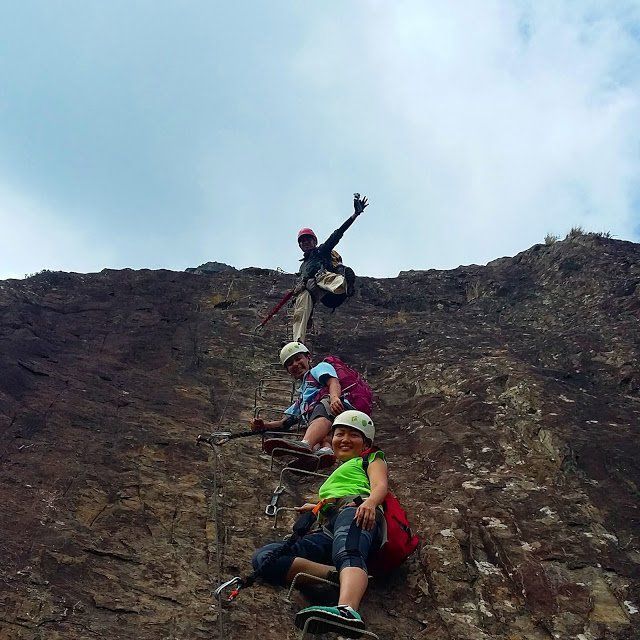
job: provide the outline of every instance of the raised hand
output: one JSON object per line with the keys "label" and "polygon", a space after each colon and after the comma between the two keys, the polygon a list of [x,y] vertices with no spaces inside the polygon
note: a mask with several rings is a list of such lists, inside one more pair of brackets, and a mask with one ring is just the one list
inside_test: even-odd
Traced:
{"label": "raised hand", "polygon": [[369,204],[366,196],[361,197],[359,193],[354,193],[354,211],[355,215],[360,215]]}

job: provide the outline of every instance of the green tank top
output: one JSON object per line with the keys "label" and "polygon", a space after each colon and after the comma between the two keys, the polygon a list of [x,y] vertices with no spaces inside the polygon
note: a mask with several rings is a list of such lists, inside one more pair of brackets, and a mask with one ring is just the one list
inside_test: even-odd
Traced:
{"label": "green tank top", "polygon": [[[363,468],[363,458],[359,456],[343,463],[333,472],[321,486],[318,493],[320,499],[337,498],[356,495],[369,496],[371,492],[369,477]],[[370,464],[376,459],[386,460],[383,451],[376,451],[369,454],[368,459]]]}

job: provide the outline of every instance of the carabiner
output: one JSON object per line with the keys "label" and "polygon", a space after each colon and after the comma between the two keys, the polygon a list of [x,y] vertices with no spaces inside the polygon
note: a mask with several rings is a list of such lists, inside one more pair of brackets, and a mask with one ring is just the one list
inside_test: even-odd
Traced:
{"label": "carabiner", "polygon": [[237,586],[232,592],[227,599],[227,601],[232,601],[238,594],[243,582],[241,576],[237,576],[221,584],[214,592],[215,596],[219,599],[221,599],[221,595],[223,591],[227,588],[237,585]]}
{"label": "carabiner", "polygon": [[265,514],[272,517],[276,515],[277,511],[277,504],[280,496],[285,490],[284,484],[279,484],[276,488],[273,493],[270,501],[265,510]]}

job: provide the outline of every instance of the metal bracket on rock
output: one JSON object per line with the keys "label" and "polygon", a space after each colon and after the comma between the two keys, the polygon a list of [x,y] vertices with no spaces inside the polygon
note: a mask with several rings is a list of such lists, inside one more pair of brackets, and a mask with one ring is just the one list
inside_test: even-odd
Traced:
{"label": "metal bracket on rock", "polygon": [[[289,400],[287,401],[292,402],[295,392],[295,385],[288,380],[284,380],[279,377],[270,377],[261,379],[255,389],[254,396],[254,408],[258,403],[258,399],[264,398],[266,392],[269,391],[273,394],[275,392],[286,393]],[[286,384],[286,389],[281,387]],[[266,384],[270,382],[273,384]]]}

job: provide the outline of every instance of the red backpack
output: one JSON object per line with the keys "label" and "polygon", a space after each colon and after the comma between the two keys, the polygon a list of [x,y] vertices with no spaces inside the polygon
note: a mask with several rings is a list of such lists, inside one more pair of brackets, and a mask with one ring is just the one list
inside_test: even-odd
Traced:
{"label": "red backpack", "polygon": [[[406,513],[395,496],[389,491],[382,504],[387,528],[387,539],[383,546],[369,557],[367,564],[368,571],[375,576],[386,575],[401,565],[415,550],[419,543],[419,537],[412,533]],[[364,473],[366,473],[369,463],[368,456],[378,449],[369,449],[362,453]]]}
{"label": "red backpack", "polygon": [[[339,357],[330,355],[326,357],[323,361],[333,366],[337,373],[341,388],[347,401],[356,409],[365,413],[370,416],[373,408],[373,392],[367,383],[358,372],[343,362]],[[329,395],[328,388],[325,386],[314,399],[314,405],[323,398]]]}

